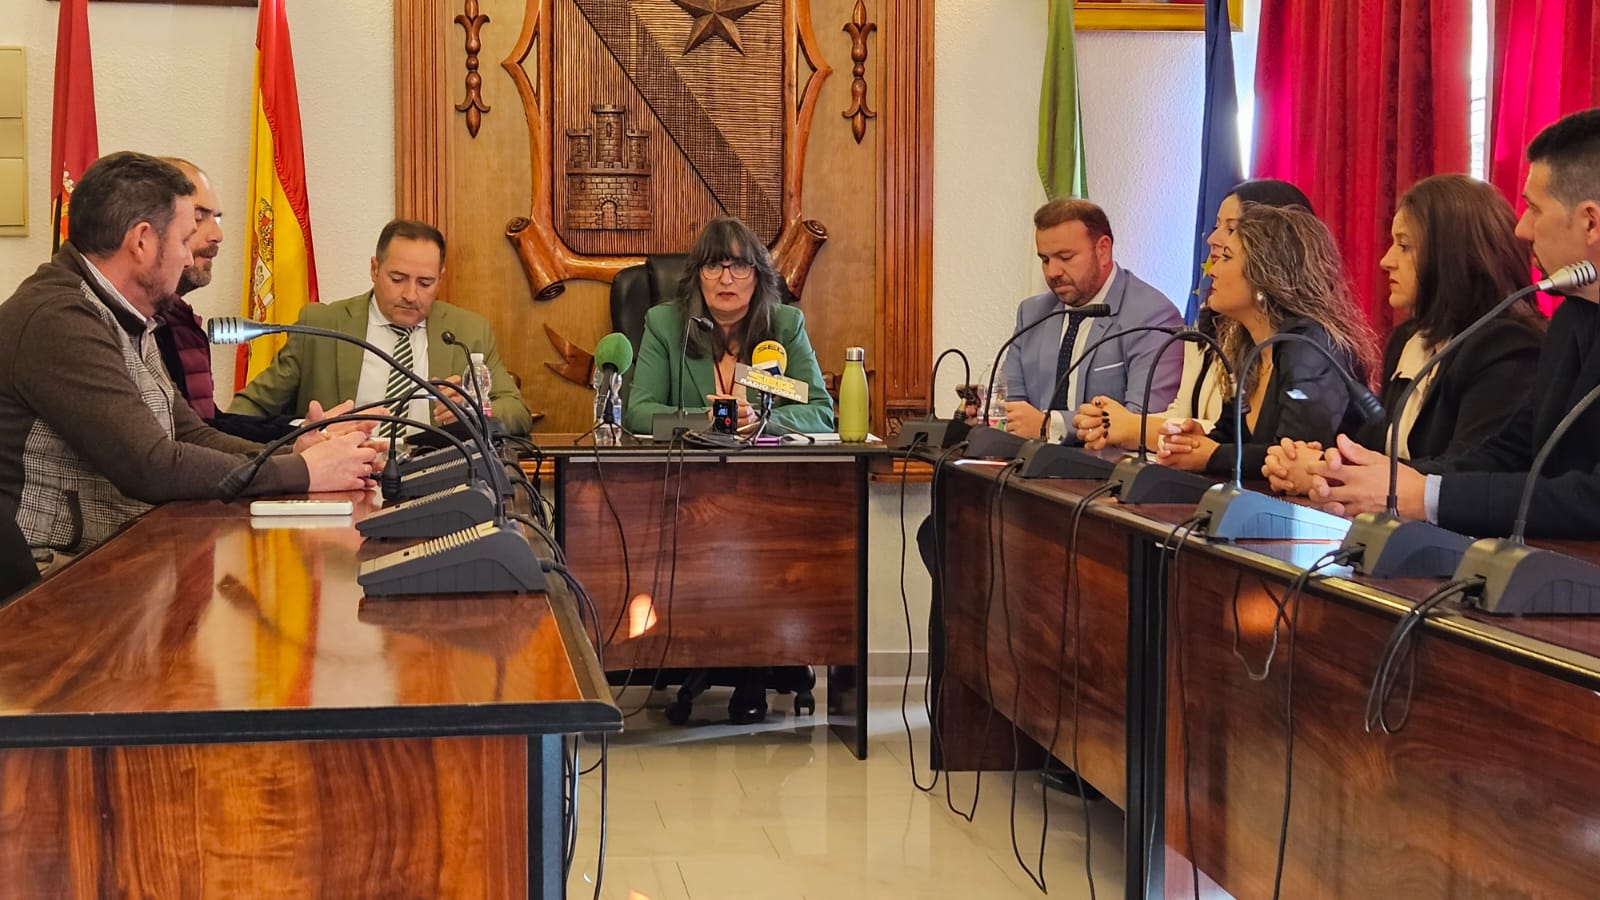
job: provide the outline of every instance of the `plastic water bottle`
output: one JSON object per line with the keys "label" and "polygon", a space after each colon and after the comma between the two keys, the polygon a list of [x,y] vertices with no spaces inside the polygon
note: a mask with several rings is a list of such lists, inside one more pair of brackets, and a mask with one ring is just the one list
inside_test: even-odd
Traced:
{"label": "plastic water bottle", "polygon": [[848,347],[845,352],[845,365],[839,382],[839,421],[838,432],[842,442],[865,442],[868,432],[868,389],[864,363],[864,347]]}
{"label": "plastic water bottle", "polygon": [[1007,388],[1003,371],[996,371],[993,377],[992,387],[989,394],[987,404],[987,422],[988,427],[1004,431],[1006,427],[1005,405],[1008,397]]}
{"label": "plastic water bottle", "polygon": [[620,397],[621,375],[614,370],[608,371],[597,366],[594,376],[594,437],[596,446],[618,446],[620,442],[622,415]]}
{"label": "plastic water bottle", "polygon": [[491,403],[490,399],[492,382],[491,372],[485,361],[484,354],[480,352],[474,352],[470,354],[469,368],[463,379],[463,385],[471,395],[473,400],[478,402],[486,419],[492,416]]}

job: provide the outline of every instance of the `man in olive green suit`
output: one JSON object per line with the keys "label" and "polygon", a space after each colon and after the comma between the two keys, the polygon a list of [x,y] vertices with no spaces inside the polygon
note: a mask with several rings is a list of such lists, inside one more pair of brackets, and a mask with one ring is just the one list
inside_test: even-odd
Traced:
{"label": "man in olive green suit", "polygon": [[[445,254],[444,236],[430,225],[408,220],[396,220],[383,227],[371,265],[373,291],[332,303],[305,305],[298,323],[342,332],[366,340],[405,362],[409,358],[412,370],[424,379],[459,379],[468,366],[468,351],[482,353],[490,370],[492,414],[508,434],[527,435],[533,419],[500,356],[489,323],[476,313],[436,300]],[[311,335],[291,334],[270,365],[233,398],[230,413],[262,415],[304,414],[313,399],[325,407],[353,398],[358,406],[391,396],[391,369],[381,360],[354,344]],[[442,425],[455,419],[443,405],[415,399],[405,413],[410,418]],[[451,333],[459,347],[444,342],[445,333]]]}

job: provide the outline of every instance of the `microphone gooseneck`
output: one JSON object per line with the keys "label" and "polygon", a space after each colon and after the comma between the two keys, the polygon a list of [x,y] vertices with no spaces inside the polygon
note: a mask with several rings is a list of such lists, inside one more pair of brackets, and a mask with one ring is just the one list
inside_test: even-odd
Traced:
{"label": "microphone gooseneck", "polygon": [[1234,439],[1235,457],[1230,487],[1242,491],[1243,437],[1243,412],[1245,379],[1265,348],[1276,343],[1290,342],[1303,344],[1313,349],[1326,359],[1343,382],[1351,399],[1358,407],[1364,419],[1369,421],[1384,415],[1382,406],[1365,386],[1356,380],[1323,345],[1312,339],[1297,333],[1279,332],[1254,345],[1247,353],[1235,378]]}
{"label": "microphone gooseneck", "polygon": [[1536,291],[1569,290],[1593,283],[1597,279],[1594,263],[1583,261],[1562,267],[1541,281],[1513,292],[1478,319],[1456,334],[1416,372],[1397,398],[1393,420],[1390,424],[1388,453],[1389,473],[1386,513],[1391,517],[1398,518],[1398,501],[1399,435],[1401,415],[1411,397],[1423,382],[1426,375],[1472,335],[1483,328],[1518,301]]}
{"label": "microphone gooseneck", "polygon": [[[1059,374],[1051,392],[1052,398],[1058,393],[1074,371],[1091,357],[1095,350],[1112,340],[1143,332],[1159,332],[1171,335],[1184,330],[1177,326],[1137,326],[1111,332],[1090,343],[1080,355],[1072,361],[1064,371]],[[1046,410],[1038,437],[1042,440],[1047,436],[1050,410]],[[1147,379],[1145,403],[1148,403],[1148,389],[1154,373],[1152,368],[1151,378]],[[1159,354],[1155,362],[1159,364]],[[1163,345],[1163,351],[1167,345]]]}
{"label": "microphone gooseneck", "polygon": [[[464,409],[433,384],[419,376],[388,353],[362,338],[334,330],[299,324],[262,323],[238,317],[216,317],[208,322],[207,333],[212,343],[227,344],[244,343],[261,336],[277,333],[295,333],[323,337],[354,344],[375,355],[449,410],[467,431],[487,462],[497,459],[493,446],[480,422],[472,422]],[[506,519],[504,496],[510,492],[509,481],[501,465],[487,465],[494,483],[493,488],[497,493],[497,521],[502,522]],[[391,418],[402,424],[423,425],[396,416]],[[253,471],[232,495],[236,498]],[[311,427],[319,427],[333,420],[326,420]],[[270,446],[283,446],[281,439]],[[372,421],[389,421],[373,417]],[[461,443],[450,435],[452,442]],[[470,456],[461,445],[470,462]],[[297,430],[292,435],[305,432]]]}
{"label": "microphone gooseneck", "polygon": [[691,316],[684,328],[684,333],[680,353],[679,380],[677,415],[681,419],[685,412],[687,387],[686,382],[686,372],[687,346],[694,332],[709,333],[714,326],[710,319],[700,316]]}
{"label": "microphone gooseneck", "polygon": [[[1229,375],[1233,375],[1232,367],[1218,340],[1213,336],[1194,328],[1186,328],[1174,330],[1157,351],[1156,359],[1159,360],[1173,342],[1183,342],[1204,344],[1214,352],[1224,369]],[[1148,461],[1148,443],[1146,439],[1154,370],[1146,381],[1140,414],[1139,433],[1137,455],[1141,463]]]}
{"label": "microphone gooseneck", "polygon": [[1110,307],[1102,303],[1088,305],[1077,309],[1061,306],[1048,312],[1038,319],[1019,329],[1002,344],[996,354],[990,370],[990,377],[986,386],[982,418],[986,424],[989,417],[994,381],[999,371],[1004,354],[1012,345],[1024,335],[1048,320],[1071,313],[1090,318],[1104,317],[1110,315]]}
{"label": "microphone gooseneck", "polygon": [[429,423],[416,422],[399,416],[357,412],[354,411],[315,422],[304,423],[266,445],[263,450],[231,471],[217,484],[218,499],[228,503],[235,500],[252,481],[261,467],[281,448],[309,432],[342,422],[365,421],[416,426],[438,434],[450,442],[463,457],[471,472],[471,452],[464,442],[440,428]]}

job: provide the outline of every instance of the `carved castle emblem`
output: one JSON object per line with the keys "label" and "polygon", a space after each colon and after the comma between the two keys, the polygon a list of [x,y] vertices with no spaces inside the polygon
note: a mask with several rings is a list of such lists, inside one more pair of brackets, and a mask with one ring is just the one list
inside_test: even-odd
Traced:
{"label": "carved castle emblem", "polygon": [[648,231],[653,227],[648,150],[649,130],[627,127],[625,110],[619,106],[598,104],[591,107],[591,119],[589,128],[567,130],[568,151],[565,171],[567,180],[566,224],[568,229],[588,231]]}

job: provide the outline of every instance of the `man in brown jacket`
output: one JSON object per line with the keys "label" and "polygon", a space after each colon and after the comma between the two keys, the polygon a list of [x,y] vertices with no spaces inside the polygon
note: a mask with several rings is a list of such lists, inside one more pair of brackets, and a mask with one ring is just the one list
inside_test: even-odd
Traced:
{"label": "man in brown jacket", "polygon": [[[156,302],[171,294],[192,257],[185,244],[196,230],[193,183],[172,165],[142,154],[123,152],[103,157],[87,170],[72,195],[68,241],[0,306],[0,495],[17,503],[19,525],[42,568],[94,547],[153,504],[174,500],[211,498],[223,477],[261,450],[261,446],[208,428],[177,395],[153,337]],[[363,445],[366,433],[358,430],[333,436],[316,435],[267,462],[247,491],[253,495],[361,489],[375,451]]]}

